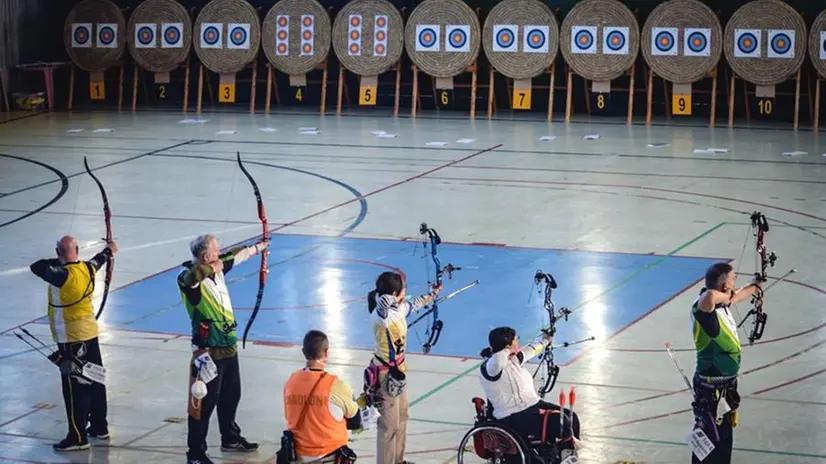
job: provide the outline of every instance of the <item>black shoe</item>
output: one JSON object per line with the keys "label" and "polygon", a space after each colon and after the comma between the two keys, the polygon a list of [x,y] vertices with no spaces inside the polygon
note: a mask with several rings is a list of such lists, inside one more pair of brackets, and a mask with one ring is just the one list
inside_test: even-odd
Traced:
{"label": "black shoe", "polygon": [[188,455],[187,460],[187,464],[214,464],[212,460],[209,458],[205,456],[201,457],[189,457]]}
{"label": "black shoe", "polygon": [[232,443],[222,443],[221,450],[227,452],[252,452],[257,450],[259,446],[257,443],[252,443],[248,442],[245,438],[241,437],[236,442]]}
{"label": "black shoe", "polygon": [[53,445],[54,450],[60,452],[73,451],[86,450],[90,448],[88,440],[84,442],[80,443],[73,439],[67,438],[60,442]]}
{"label": "black shoe", "polygon": [[110,435],[109,431],[105,429],[103,430],[99,430],[89,427],[86,432],[88,436],[94,438],[104,440],[109,439]]}

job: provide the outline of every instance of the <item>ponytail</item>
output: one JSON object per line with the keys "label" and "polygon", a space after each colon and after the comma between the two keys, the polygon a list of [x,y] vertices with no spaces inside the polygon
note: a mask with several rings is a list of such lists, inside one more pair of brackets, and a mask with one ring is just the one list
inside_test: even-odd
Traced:
{"label": "ponytail", "polygon": [[490,347],[486,347],[480,352],[480,356],[485,359],[487,359],[491,357],[493,355],[492,350]]}
{"label": "ponytail", "polygon": [[390,271],[382,273],[377,279],[375,289],[368,293],[367,297],[368,303],[368,311],[371,315],[377,307],[377,298],[383,295],[400,295],[404,288],[404,283],[400,274]]}
{"label": "ponytail", "polygon": [[375,309],[377,305],[376,298],[378,291],[376,290],[372,290],[372,291],[368,293],[367,297],[368,305],[368,311],[371,315]]}

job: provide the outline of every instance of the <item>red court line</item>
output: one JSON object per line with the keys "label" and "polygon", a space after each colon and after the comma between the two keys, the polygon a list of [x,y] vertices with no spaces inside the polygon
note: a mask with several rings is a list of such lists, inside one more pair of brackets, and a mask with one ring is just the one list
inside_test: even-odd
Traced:
{"label": "red court line", "polygon": [[43,410],[43,408],[33,408],[33,409],[14,418],[2,423],[0,423],[0,428],[4,427],[19,420],[24,418],[37,412]]}

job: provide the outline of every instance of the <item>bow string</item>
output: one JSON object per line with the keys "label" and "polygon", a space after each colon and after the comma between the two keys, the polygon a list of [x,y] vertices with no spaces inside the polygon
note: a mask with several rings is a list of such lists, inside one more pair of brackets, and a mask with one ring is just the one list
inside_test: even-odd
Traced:
{"label": "bow string", "polygon": [[[86,171],[98,186],[102,198],[105,224],[106,228],[106,236],[103,240],[108,244],[112,242],[113,237],[112,233],[111,214],[107,195],[104,187],[101,181],[95,176],[90,168],[86,157],[84,157],[84,166]],[[113,253],[107,261],[106,265],[103,294],[100,305],[95,317],[99,319],[104,309],[107,300],[114,269],[115,258]]]}

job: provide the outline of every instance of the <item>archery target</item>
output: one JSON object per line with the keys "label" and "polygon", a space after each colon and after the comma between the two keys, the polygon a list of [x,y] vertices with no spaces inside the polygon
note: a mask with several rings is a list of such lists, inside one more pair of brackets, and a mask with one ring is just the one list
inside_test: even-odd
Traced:
{"label": "archery target", "polygon": [[97,35],[98,42],[97,43],[97,47],[102,48],[117,48],[117,35],[118,25],[113,23],[99,23],[97,26],[98,30]]}
{"label": "archery target", "polygon": [[161,27],[162,31],[162,48],[183,48],[183,32],[184,27],[183,23],[162,23]]}
{"label": "archery target", "polygon": [[628,36],[629,32],[629,27],[611,27],[607,26],[603,28],[604,45],[603,48],[603,54],[616,55],[625,55],[629,54]]}
{"label": "archery target", "polygon": [[657,56],[677,56],[679,48],[677,45],[677,40],[679,32],[679,28],[669,27],[654,27],[651,31],[651,54]]}
{"label": "archery target", "polygon": [[438,52],[440,49],[440,26],[431,24],[420,24],[416,26],[416,45],[415,47],[416,51],[425,52]]}
{"label": "archery target", "polygon": [[445,25],[445,31],[446,38],[445,47],[445,52],[470,52],[470,25]]}
{"label": "archery target", "polygon": [[549,49],[548,41],[549,42],[550,27],[546,25],[527,25],[523,27],[523,52],[528,53],[547,53]]}
{"label": "archery target", "polygon": [[596,54],[597,52],[596,40],[597,34],[597,27],[593,26],[573,26],[571,36],[571,51],[575,54]]}
{"label": "archery target", "polygon": [[711,29],[705,28],[685,28],[683,32],[684,34],[684,49],[683,54],[686,56],[706,57],[711,56]]}
{"label": "archery target", "polygon": [[826,31],[821,31],[820,34],[820,39],[819,44],[820,42],[819,56],[821,60],[826,60]]}
{"label": "archery target", "polygon": [[312,56],[314,53],[314,45],[315,31],[314,29],[315,19],[313,15],[301,15],[301,33],[300,56]]}
{"label": "archery target", "polygon": [[362,16],[357,14],[353,14],[349,16],[348,41],[348,56],[361,56],[361,50],[362,20]]}
{"label": "archery target", "polygon": [[222,39],[223,23],[202,23],[201,28],[201,48],[208,49],[222,49]]}
{"label": "archery target", "polygon": [[493,51],[498,52],[516,52],[518,49],[517,37],[518,37],[518,25],[494,25],[493,34]]}
{"label": "archery target", "polygon": [[72,24],[72,39],[71,46],[74,48],[91,48],[92,44],[91,35],[92,27],[93,27],[92,23],[78,23],[76,24]]}
{"label": "archery target", "polygon": [[778,30],[768,29],[768,43],[767,58],[776,58],[789,59],[794,58],[795,52],[795,30]]}
{"label": "archery target", "polygon": [[139,23],[135,25],[135,39],[134,44],[135,48],[156,48],[156,24],[152,23]]}
{"label": "archery target", "polygon": [[289,30],[290,18],[286,15],[278,15],[276,19],[276,41],[275,50],[277,56],[289,56]]}
{"label": "archery target", "polygon": [[227,47],[229,49],[249,49],[250,45],[249,39],[250,29],[250,24],[231,24],[233,23],[227,25],[228,34]]}
{"label": "archery target", "polygon": [[759,58],[761,55],[761,43],[762,31],[758,29],[736,29],[734,36],[735,40],[734,49],[734,56],[740,58]]}
{"label": "archery target", "polygon": [[386,15],[376,15],[374,19],[374,56],[387,56],[387,47],[388,33],[389,17]]}

